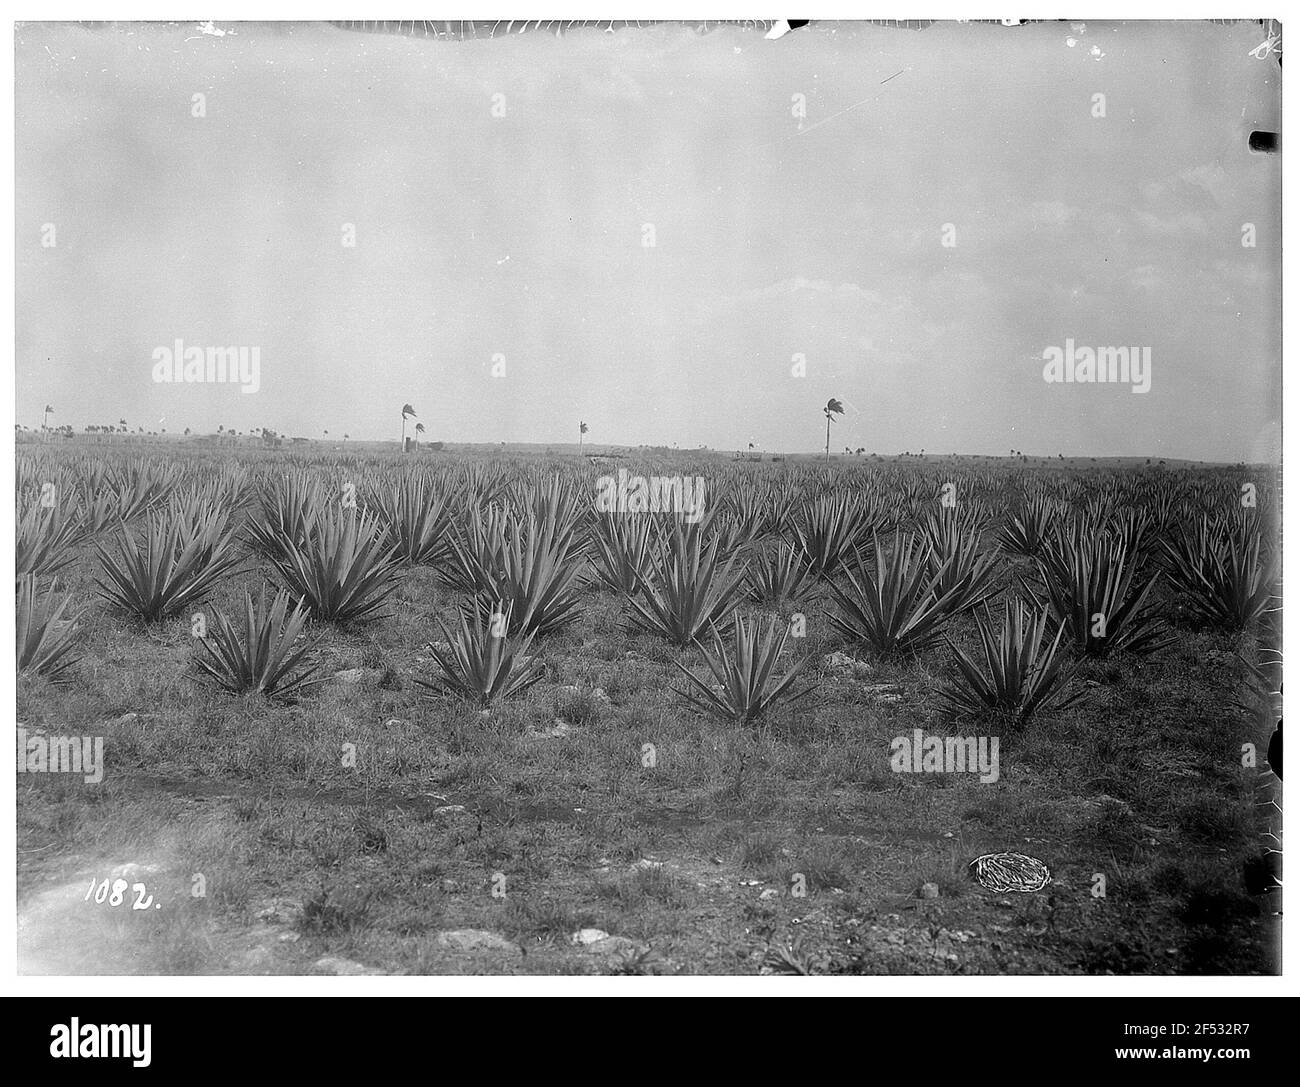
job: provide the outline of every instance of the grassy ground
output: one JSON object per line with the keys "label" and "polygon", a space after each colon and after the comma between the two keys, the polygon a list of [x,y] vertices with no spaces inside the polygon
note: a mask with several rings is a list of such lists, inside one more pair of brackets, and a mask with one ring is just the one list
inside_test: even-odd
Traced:
{"label": "grassy ground", "polygon": [[[1255,641],[1181,631],[1175,646],[1151,658],[1088,666],[1086,700],[1066,714],[1000,737],[1000,780],[983,785],[974,774],[893,774],[889,741],[916,728],[950,735],[932,696],[951,671],[947,649],[908,662],[833,666],[823,599],[800,600],[809,634],[788,652],[813,656],[814,696],[756,731],[728,728],[690,711],[670,691],[684,682],[672,662],[700,666],[701,655],[623,632],[621,601],[589,589],[578,624],[537,644],[548,679],[490,714],[431,695],[414,681],[432,674],[426,644],[457,603],[427,569],[412,570],[391,601],[389,619],[359,630],[313,629],[326,680],[291,705],[226,697],[195,680],[189,617],[143,630],[93,598],[94,561],[86,556],[62,579],[76,602],[87,601],[80,660],[67,687],[20,676],[17,720],[31,732],[104,736],[107,772],[98,786],[67,775],[27,774],[18,777],[20,966],[31,973],[398,973],[1259,974],[1275,969],[1273,903],[1245,892],[1241,867],[1261,849],[1268,770],[1242,767],[1242,743],[1267,747],[1268,727],[1234,706]],[[968,876],[969,860],[1001,849],[1030,853],[1050,866],[1054,882],[1038,894],[989,892]],[[85,900],[91,882],[120,875],[154,896],[148,910]],[[252,563],[214,601],[226,611],[268,571]]]}

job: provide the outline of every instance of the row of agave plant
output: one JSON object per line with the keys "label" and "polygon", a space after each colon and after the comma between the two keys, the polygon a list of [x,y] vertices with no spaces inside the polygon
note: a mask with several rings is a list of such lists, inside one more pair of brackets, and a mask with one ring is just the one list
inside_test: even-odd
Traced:
{"label": "row of agave plant", "polygon": [[[1082,658],[1155,652],[1170,638],[1154,589],[1163,577],[1188,620],[1226,630],[1245,630],[1272,610],[1276,552],[1260,509],[1246,510],[1198,477],[1168,477],[1173,486],[1113,476],[1099,488],[1067,476],[1054,491],[968,473],[960,503],[933,478],[896,473],[845,478],[814,470],[768,478],[741,474],[698,524],[667,514],[601,515],[592,508],[582,472],[552,473],[473,461],[442,474],[364,466],[341,488],[308,467],[256,480],[246,469],[211,475],[141,460],[111,471],[97,463],[87,476],[62,464],[52,486],[19,464],[18,568],[19,668],[63,679],[70,664],[77,616],[66,617],[67,601],[38,585],[76,560],[79,543],[94,542],[100,595],[121,611],[153,623],[185,612],[255,556],[269,563],[275,596],[247,594],[235,622],[215,608],[208,637],[199,642],[199,671],[228,690],[289,696],[316,679],[305,636],[308,621],[350,625],[377,620],[406,569],[423,564],[462,599],[458,627],[430,648],[439,673],[424,685],[487,703],[519,693],[543,677],[532,643],[574,623],[588,583],[625,600],[627,630],[702,649],[713,684],[684,669],[687,702],[729,720],[752,721],[812,690],[797,683],[811,656],[781,669],[788,636],[785,619],[748,623],[738,612],[743,602],[778,608],[807,598],[825,601],[831,627],[846,644],[881,656],[912,655],[947,641],[958,673],[941,698],[957,714],[995,713],[1023,717],[1071,702],[1070,675]],[[954,618],[974,612],[978,649],[973,657],[948,637]],[[1009,560],[1019,594],[1006,599],[1000,625],[989,607]],[[1013,505],[1000,520],[992,496],[1010,497]]]}

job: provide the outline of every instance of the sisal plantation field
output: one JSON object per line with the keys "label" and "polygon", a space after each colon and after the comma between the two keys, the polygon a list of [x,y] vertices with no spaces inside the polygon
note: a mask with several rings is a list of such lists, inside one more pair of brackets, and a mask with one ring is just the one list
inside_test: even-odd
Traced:
{"label": "sisal plantation field", "polygon": [[[575,456],[228,451],[49,444],[17,448],[18,854],[20,968],[29,973],[374,974],[1261,974],[1275,971],[1280,906],[1266,849],[1279,784],[1267,765],[1280,663],[1278,492],[1270,469],[859,460],[732,462],[702,454],[634,455],[598,464]],[[996,870],[1036,861],[1051,877],[1022,887]],[[1033,860],[974,863],[1005,852]]]}

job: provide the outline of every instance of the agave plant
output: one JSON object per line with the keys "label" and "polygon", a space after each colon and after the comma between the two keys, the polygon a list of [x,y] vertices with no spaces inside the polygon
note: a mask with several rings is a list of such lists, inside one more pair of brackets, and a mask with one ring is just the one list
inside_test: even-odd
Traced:
{"label": "agave plant", "polygon": [[63,615],[69,599],[57,600],[53,588],[38,594],[36,577],[29,574],[18,577],[17,584],[16,619],[16,648],[17,668],[20,673],[42,675],[56,683],[66,679],[66,671],[76,660],[69,655],[74,643],[77,616],[65,619]]}
{"label": "agave plant", "polygon": [[426,476],[408,476],[376,494],[374,504],[397,557],[407,565],[434,565],[447,555],[451,513],[446,499],[434,489]]}
{"label": "agave plant", "polygon": [[288,697],[313,681],[318,666],[308,659],[309,646],[297,644],[307,620],[307,613],[300,602],[289,614],[290,596],[280,591],[268,608],[264,584],[255,605],[251,594],[245,593],[242,636],[218,609],[213,609],[207,637],[198,642],[202,654],[194,661],[201,671],[223,689],[236,694],[260,694],[273,697]]}
{"label": "agave plant", "polygon": [[79,522],[58,505],[46,507],[37,502],[33,504],[18,518],[16,536],[16,575],[20,578],[25,575],[44,576],[53,575],[73,562],[75,558],[72,548],[79,535]]}
{"label": "agave plant", "polygon": [[737,613],[732,616],[732,654],[728,653],[726,643],[717,631],[713,630],[713,649],[704,651],[705,661],[715,682],[713,686],[698,678],[678,662],[674,662],[693,687],[673,692],[698,709],[729,722],[744,724],[755,722],[780,705],[793,703],[811,693],[813,686],[794,691],[793,686],[801,671],[814,658],[806,657],[778,678],[777,667],[788,636],[788,628],[776,618],[771,619],[765,633],[761,631],[758,623],[748,624]]}
{"label": "agave plant", "polygon": [[640,595],[628,598],[634,613],[629,618],[629,630],[656,634],[679,646],[692,645],[712,625],[724,616],[741,591],[744,572],[733,570],[734,558],[721,565],[718,559],[719,542],[716,537],[705,547],[700,532],[690,531],[677,522],[673,531],[656,549],[655,557],[642,585]]}
{"label": "agave plant", "polygon": [[1011,513],[997,535],[998,544],[1007,552],[1028,557],[1035,557],[1040,551],[1053,523],[1053,504],[1046,496],[1040,495],[1032,498],[1023,504],[1019,510]]}
{"label": "agave plant", "polygon": [[926,561],[928,571],[935,579],[935,593],[947,597],[949,611],[955,615],[972,609],[985,602],[995,591],[992,584],[997,562],[996,552],[981,554],[978,521],[975,515],[959,515],[954,510],[946,509],[940,514],[931,513],[922,524],[922,534],[927,548]]}
{"label": "agave plant", "polygon": [[575,622],[580,601],[577,584],[584,566],[577,547],[574,529],[559,509],[553,506],[541,512],[531,510],[522,518],[493,507],[486,511],[472,510],[467,533],[450,539],[451,560],[443,577],[450,585],[473,594],[476,609],[501,599],[511,604],[511,633],[549,634]]}
{"label": "agave plant", "polygon": [[277,530],[273,537],[274,553],[271,560],[288,591],[298,600],[307,603],[313,620],[346,624],[361,624],[381,618],[383,605],[403,574],[392,545],[385,541],[375,516],[331,504],[319,510],[303,541],[295,541],[285,530]]}
{"label": "agave plant", "polygon": [[1080,698],[1082,693],[1070,693],[1067,688],[1075,668],[1063,669],[1056,656],[1067,627],[1062,622],[1053,640],[1043,648],[1049,612],[1044,606],[1032,614],[1022,601],[1007,601],[1000,633],[987,606],[976,621],[983,657],[982,666],[950,641],[959,671],[959,681],[938,692],[941,700],[952,713],[965,717],[992,715],[1024,722],[1041,710],[1067,708]]}
{"label": "agave plant", "polygon": [[455,694],[485,706],[499,699],[519,694],[540,680],[544,673],[542,663],[527,655],[533,638],[533,634],[509,635],[510,605],[498,600],[489,614],[462,610],[460,617],[460,631],[454,635],[443,626],[447,649],[431,644],[428,648],[439,668],[441,675],[431,681],[416,679],[418,685],[437,692]]}
{"label": "agave plant", "polygon": [[1261,535],[1254,526],[1243,528],[1212,524],[1203,517],[1194,531],[1181,530],[1172,540],[1162,540],[1168,575],[1178,597],[1195,619],[1210,626],[1229,631],[1242,631],[1269,611],[1274,601],[1275,559],[1261,559]]}
{"label": "agave plant", "polygon": [[249,541],[255,550],[272,559],[285,557],[284,544],[288,541],[300,546],[305,544],[320,512],[325,507],[324,490],[320,482],[304,471],[298,470],[277,479],[274,484],[264,489],[260,496],[260,515],[250,518],[245,529]]}
{"label": "agave plant", "polygon": [[816,499],[807,510],[803,518],[793,522],[791,528],[795,543],[814,577],[829,578],[835,574],[853,550],[862,533],[864,523],[846,495],[835,498],[826,496]]}
{"label": "agave plant", "polygon": [[831,622],[855,644],[864,645],[883,655],[916,653],[932,645],[941,635],[960,588],[941,593],[937,588],[952,564],[951,558],[941,563],[937,571],[932,571],[927,560],[927,548],[917,537],[895,531],[891,546],[883,549],[873,537],[874,563],[869,565],[860,554],[844,568],[848,589],[832,581],[831,588],[842,614],[830,614]]}
{"label": "agave plant", "polygon": [[1041,589],[1020,580],[1023,590],[1039,605],[1048,606],[1055,621],[1065,623],[1075,646],[1088,657],[1102,657],[1114,652],[1151,653],[1169,644],[1171,640],[1151,597],[1158,575],[1137,584],[1136,565],[1121,539],[1108,533],[1091,534],[1079,522],[1068,529],[1058,529],[1044,546],[1038,560]]}
{"label": "agave plant", "polygon": [[115,492],[118,517],[124,522],[132,520],[138,516],[156,511],[165,504],[177,482],[179,470],[174,466],[166,467],[139,460],[125,466],[110,482]]}
{"label": "agave plant", "polygon": [[800,551],[789,545],[783,545],[755,557],[747,566],[746,577],[750,598],[761,603],[775,603],[784,600],[797,598],[811,579],[809,569]]}
{"label": "agave plant", "polygon": [[239,566],[233,543],[234,533],[217,514],[200,515],[196,520],[175,509],[152,512],[138,538],[130,527],[121,526],[115,550],[102,544],[96,547],[105,579],[95,579],[101,595],[116,605],[148,622],[157,622],[177,614],[209,595],[218,580]]}
{"label": "agave plant", "polygon": [[630,597],[640,591],[650,557],[651,521],[645,516],[609,514],[596,517],[590,539],[592,544],[590,561],[600,584],[611,592]]}

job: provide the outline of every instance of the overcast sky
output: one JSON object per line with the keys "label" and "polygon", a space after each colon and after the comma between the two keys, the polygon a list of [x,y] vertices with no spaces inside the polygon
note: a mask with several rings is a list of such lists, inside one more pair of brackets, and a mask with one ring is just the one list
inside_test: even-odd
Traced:
{"label": "overcast sky", "polygon": [[[1163,456],[1221,460],[1276,459],[1280,404],[1280,158],[1247,151],[1250,130],[1279,127],[1277,62],[1250,57],[1261,28],[1188,23],[935,26],[921,32],[823,23],[768,42],[756,31],[663,28],[452,42],[353,32],[314,24],[127,25],[96,29],[30,23],[17,29],[17,422],[37,426],[48,402],[53,425],[127,422],[157,430],[269,427],[292,435],[397,438],[402,403],[413,404],[430,440],[574,443],[581,418],[594,442],[807,451],[821,447],[827,398],[845,402],[831,442],[876,451]],[[1151,347],[1151,388],[1045,383],[1043,350],[1070,338],[1078,345]],[[188,345],[260,347],[260,389],[153,382],[154,350],[180,338]],[[1255,224],[1256,247],[1242,247],[1243,224]],[[342,245],[344,224],[355,224],[356,247]]]}

